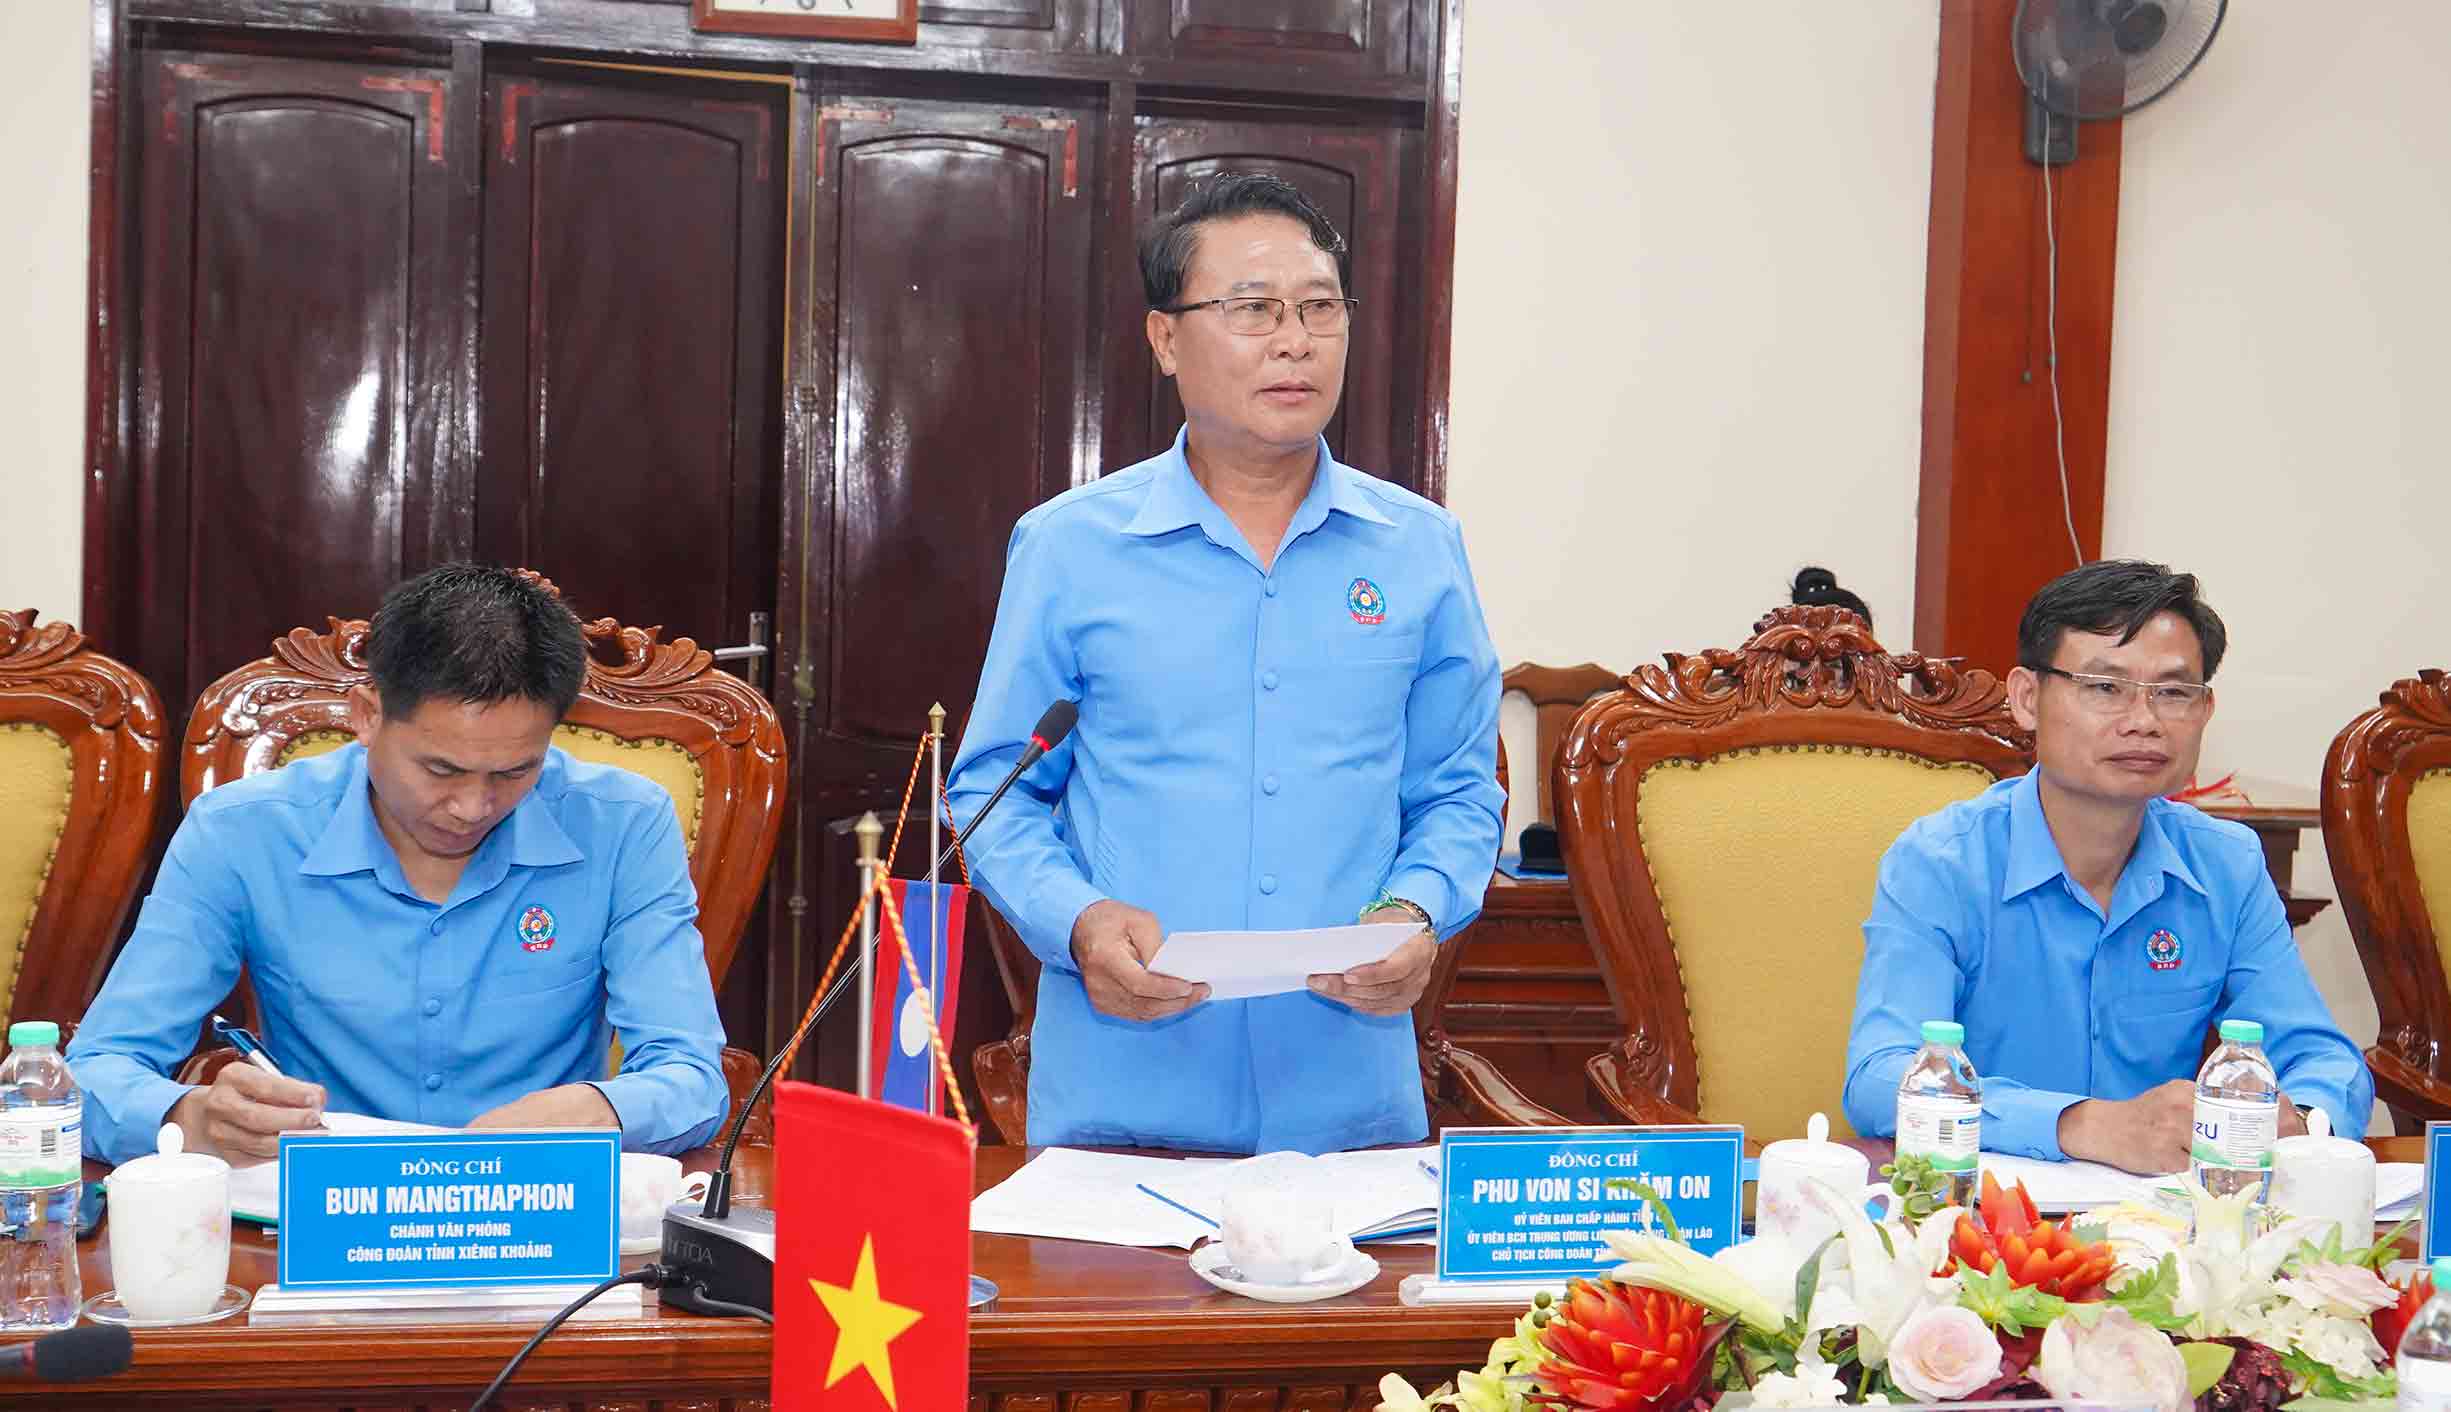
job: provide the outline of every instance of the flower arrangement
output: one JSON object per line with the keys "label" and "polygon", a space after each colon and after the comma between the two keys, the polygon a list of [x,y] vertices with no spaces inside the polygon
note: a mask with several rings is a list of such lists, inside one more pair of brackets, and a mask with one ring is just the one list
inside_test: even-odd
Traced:
{"label": "flower arrangement", "polygon": [[1537,1412],[1541,1409],[1644,1409],[1658,1412],[2044,1398],[2230,1412],[2269,1412],[2298,1397],[2345,1402],[2389,1400],[2396,1389],[2389,1363],[2400,1333],[2433,1290],[2423,1276],[2403,1289],[2377,1274],[2395,1252],[2398,1232],[2369,1248],[2343,1251],[2336,1228],[2188,1186],[2192,1215],[2131,1204],[2057,1222],[2042,1219],[2022,1186],[2001,1187],[1987,1172],[1976,1210],[1945,1205],[1937,1176],[1910,1157],[1883,1169],[1899,1197],[1892,1218],[1875,1222],[1858,1200],[1813,1181],[1811,1195],[1839,1230],[1812,1251],[1757,1237],[1705,1258],[1681,1242],[1662,1202],[1639,1192],[1666,1224],[1666,1234],[1611,1233],[1607,1241],[1623,1262],[1604,1279],[1572,1282],[1561,1299],[1542,1294],[1491,1349],[1487,1365],[1426,1396],[1392,1374],[1381,1383],[1381,1412]]}

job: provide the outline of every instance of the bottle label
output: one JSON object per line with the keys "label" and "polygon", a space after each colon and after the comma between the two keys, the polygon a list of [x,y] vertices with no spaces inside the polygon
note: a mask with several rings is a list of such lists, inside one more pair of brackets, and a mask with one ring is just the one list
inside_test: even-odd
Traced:
{"label": "bottle label", "polygon": [[0,1108],[0,1189],[41,1189],[65,1184],[81,1178],[81,1109],[56,1106]]}
{"label": "bottle label", "polygon": [[1927,1157],[1935,1170],[1946,1172],[1974,1172],[1980,1156],[1980,1103],[1968,1099],[1917,1094],[1901,1094],[1897,1101],[1897,1153]]}
{"label": "bottle label", "polygon": [[2399,1360],[2395,1369],[2398,1380],[2398,1407],[2404,1412],[2446,1412],[2451,1409],[2451,1364],[2413,1356]]}
{"label": "bottle label", "polygon": [[2270,1170],[2277,1131],[2278,1099],[2260,1102],[2198,1096],[2194,1104],[2192,1158],[2198,1165],[2241,1170]]}

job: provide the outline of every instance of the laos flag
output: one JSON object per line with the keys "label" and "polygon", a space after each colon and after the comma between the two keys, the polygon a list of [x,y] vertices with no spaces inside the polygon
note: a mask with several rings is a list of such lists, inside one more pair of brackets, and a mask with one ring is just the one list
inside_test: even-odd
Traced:
{"label": "laos flag", "polygon": [[877,1100],[924,1112],[943,1111],[940,1076],[930,1038],[930,1015],[950,1048],[962,959],[963,924],[970,890],[965,885],[891,879],[887,880],[912,952],[912,965],[906,967],[892,928],[880,918],[873,978],[875,1032],[868,1037]]}

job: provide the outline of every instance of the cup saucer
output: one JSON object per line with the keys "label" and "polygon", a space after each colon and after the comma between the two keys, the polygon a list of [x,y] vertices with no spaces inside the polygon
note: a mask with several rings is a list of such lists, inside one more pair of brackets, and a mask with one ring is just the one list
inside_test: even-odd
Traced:
{"label": "cup saucer", "polygon": [[167,1328],[207,1324],[232,1317],[248,1307],[252,1298],[251,1292],[226,1283],[211,1308],[199,1315],[167,1319],[151,1320],[135,1318],[124,1306],[115,1290],[94,1296],[85,1302],[80,1311],[83,1317],[97,1323],[119,1325],[132,1328]]}
{"label": "cup saucer", "polygon": [[1194,1273],[1220,1289],[1252,1299],[1277,1303],[1301,1303],[1339,1296],[1361,1288],[1379,1275],[1379,1265],[1371,1255],[1349,1246],[1347,1257],[1330,1271],[1308,1280],[1287,1284],[1265,1284],[1246,1280],[1231,1263],[1222,1242],[1210,1241],[1192,1252],[1188,1261]]}

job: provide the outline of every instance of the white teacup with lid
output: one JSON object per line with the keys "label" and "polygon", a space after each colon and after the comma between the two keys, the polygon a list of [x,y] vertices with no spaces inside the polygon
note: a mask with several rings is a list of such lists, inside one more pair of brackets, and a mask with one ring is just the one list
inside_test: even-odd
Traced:
{"label": "white teacup with lid", "polygon": [[1239,1162],[1229,1173],[1223,1190],[1219,1240],[1242,1279],[1258,1285],[1289,1286],[1324,1279],[1343,1269],[1355,1252],[1335,1226],[1335,1190],[1325,1168],[1313,1157],[1289,1151],[1266,1154]]}
{"label": "white teacup with lid", "polygon": [[2377,1172],[2375,1155],[2365,1144],[2333,1135],[2328,1113],[2317,1107],[2308,1111],[2308,1133],[2281,1139],[2275,1144],[2269,1203],[2296,1217],[2321,1219],[2337,1224],[2343,1249],[2357,1249],[2370,1245],[2374,1239]]}
{"label": "white teacup with lid", "polygon": [[1778,1240],[1799,1253],[1810,1252],[1839,1230],[1837,1218],[1814,1199],[1806,1183],[1817,1180],[1840,1194],[1860,1192],[1859,1201],[1884,1196],[1895,1198],[1888,1185],[1870,1182],[1870,1160],[1862,1151],[1828,1140],[1829,1123],[1825,1114],[1816,1111],[1808,1121],[1806,1138],[1777,1140],[1765,1147],[1760,1158],[1755,1210],[1755,1237]]}
{"label": "white teacup with lid", "polygon": [[111,1173],[107,1186],[111,1263],[117,1301],[135,1322],[155,1323],[202,1318],[214,1311],[228,1281],[231,1243],[230,1168],[220,1157],[183,1151],[184,1132],[175,1124],[164,1123],[157,1137],[157,1152],[123,1163]]}

